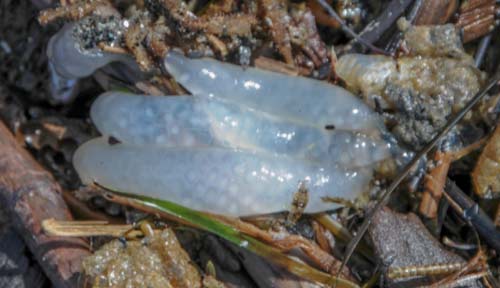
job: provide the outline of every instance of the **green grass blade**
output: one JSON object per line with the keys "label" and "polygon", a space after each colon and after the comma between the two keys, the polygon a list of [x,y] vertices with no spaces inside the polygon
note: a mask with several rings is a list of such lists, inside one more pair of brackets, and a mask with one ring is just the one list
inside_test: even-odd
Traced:
{"label": "green grass blade", "polygon": [[359,286],[354,283],[344,279],[335,277],[331,275],[318,270],[298,260],[283,253],[277,249],[243,233],[234,227],[221,222],[220,220],[213,218],[209,215],[165,200],[161,200],[144,196],[128,194],[117,192],[117,194],[125,196],[132,199],[138,204],[173,216],[196,227],[214,234],[234,244],[244,248],[258,255],[263,257],[269,261],[285,268],[292,273],[306,280],[331,285],[336,283],[336,287],[341,288],[354,288]]}

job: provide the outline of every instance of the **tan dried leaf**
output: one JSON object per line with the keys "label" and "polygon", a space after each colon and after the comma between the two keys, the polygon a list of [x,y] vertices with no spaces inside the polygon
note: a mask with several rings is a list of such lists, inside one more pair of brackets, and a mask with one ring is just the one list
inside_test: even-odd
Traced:
{"label": "tan dried leaf", "polygon": [[480,156],[472,173],[472,180],[475,192],[479,196],[483,198],[489,198],[498,197],[500,194],[500,126],[497,126],[492,136],[484,148]]}

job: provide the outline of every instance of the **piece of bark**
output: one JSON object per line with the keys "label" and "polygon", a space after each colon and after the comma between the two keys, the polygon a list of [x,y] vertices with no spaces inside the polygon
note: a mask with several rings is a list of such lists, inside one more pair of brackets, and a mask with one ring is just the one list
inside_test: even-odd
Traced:
{"label": "piece of bark", "polygon": [[22,237],[40,265],[55,287],[75,287],[80,274],[82,258],[89,255],[88,244],[83,239],[73,238],[49,237],[43,233],[41,223],[44,219],[53,218],[59,220],[73,220],[71,215],[61,196],[61,189],[52,176],[46,171],[33,159],[29,153],[20,146],[2,122],[0,122],[0,200],[10,215],[13,226]]}
{"label": "piece of bark", "polygon": [[[388,208],[384,208],[374,215],[369,231],[378,259],[386,268],[417,267],[424,267],[437,264],[442,265],[454,263],[466,264],[466,260],[460,256],[444,248],[432,235],[426,228],[417,215],[413,213],[403,214],[392,211]],[[391,279],[386,277],[388,287],[400,286],[403,287],[415,287],[423,284],[427,285],[432,283],[432,279],[427,279],[423,277],[410,277],[398,279]],[[473,288],[478,287],[484,287],[479,283],[474,280],[466,282],[465,287]]]}

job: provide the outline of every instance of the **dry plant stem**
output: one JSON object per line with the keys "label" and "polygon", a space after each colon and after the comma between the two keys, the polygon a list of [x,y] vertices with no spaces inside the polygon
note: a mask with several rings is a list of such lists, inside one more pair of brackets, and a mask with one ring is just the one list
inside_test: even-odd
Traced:
{"label": "dry plant stem", "polygon": [[56,287],[75,287],[79,276],[82,259],[90,254],[88,250],[88,243],[82,239],[76,238],[70,239],[45,235],[42,230],[42,220],[49,218],[71,221],[72,217],[61,195],[61,189],[52,176],[39,165],[16,141],[4,124],[0,120],[0,198],[1,202],[10,212],[14,226],[23,238],[44,271]]}
{"label": "dry plant stem", "polygon": [[[323,270],[329,272],[337,272],[340,266],[340,261],[324,251],[316,244],[299,235],[286,235],[286,237],[279,233],[273,233],[262,230],[252,224],[240,220],[235,218],[231,218],[219,215],[210,214],[212,217],[217,219],[224,223],[229,225],[248,235],[267,243],[279,249],[283,252],[287,252],[299,248],[317,265]],[[349,274],[349,270],[343,269],[341,274],[343,278],[350,279]]]}
{"label": "dry plant stem", "polygon": [[[372,209],[368,211],[365,218],[356,235],[347,246],[343,262],[339,271],[344,267],[354,251],[354,250],[363,237],[372,221],[373,217],[381,208],[387,204],[390,196],[420,160],[424,156],[439,142],[441,138],[445,135],[487,94],[500,80],[500,72],[493,76],[487,85],[468,102],[466,106],[451,119],[448,122],[436,136],[420,151],[414,157],[404,168],[400,173],[392,182],[390,185],[382,194],[376,205]],[[500,240],[498,243],[500,249]]]}
{"label": "dry plant stem", "polygon": [[425,175],[424,182],[424,191],[422,199],[419,206],[419,213],[429,219],[436,219],[438,215],[439,202],[441,200],[448,173],[451,163],[459,159],[484,145],[486,139],[482,139],[458,151],[448,152],[437,151],[434,156],[435,167],[430,170],[428,174]]}
{"label": "dry plant stem", "polygon": [[438,206],[440,200],[442,196],[443,190],[447,176],[450,165],[453,159],[451,153],[447,153],[439,151],[434,154],[435,167],[429,171],[425,178],[424,186],[425,188],[422,200],[419,207],[419,212],[424,216],[431,219],[435,219],[437,216]]}
{"label": "dry plant stem", "polygon": [[[233,218],[208,213],[204,213],[211,217],[233,227],[239,231],[247,235],[262,241],[277,248],[282,252],[288,252],[294,249],[300,249],[317,265],[323,270],[332,273],[338,271],[341,263],[331,255],[324,251],[316,244],[298,235],[288,235],[284,238],[282,234],[277,235],[260,229],[252,224]],[[108,193],[106,197],[109,200],[124,205],[173,221],[192,227],[193,225],[185,220],[165,213],[161,213],[151,208],[139,204],[135,201],[126,197],[121,196],[114,194]],[[348,269],[343,269],[341,274],[344,279],[352,279]],[[198,229],[203,227],[194,227]]]}
{"label": "dry plant stem", "polygon": [[459,187],[452,181],[448,179],[446,183],[445,193],[453,202],[459,206],[451,205],[457,212],[475,228],[482,239],[499,253],[500,253],[500,232],[496,230],[495,225],[488,215],[482,211],[477,203],[476,203],[461,191]]}
{"label": "dry plant stem", "polygon": [[388,277],[392,279],[398,279],[415,277],[437,275],[449,274],[460,270],[468,264],[464,263],[450,263],[448,264],[442,264],[422,266],[410,266],[390,268],[388,272]]}
{"label": "dry plant stem", "polygon": [[110,224],[106,221],[59,221],[51,218],[43,221],[42,224],[43,229],[48,235],[68,237],[80,237],[103,236],[121,237],[127,232],[134,228],[133,226],[128,224],[118,225],[114,225]]}
{"label": "dry plant stem", "polygon": [[[487,267],[486,258],[482,250],[478,250],[475,256],[466,263],[466,264],[451,275],[432,284],[430,287],[433,288],[443,287],[452,283],[458,280],[463,276],[467,277],[467,274],[473,272],[478,272],[476,271],[487,273]],[[483,277],[487,275],[485,274]]]}

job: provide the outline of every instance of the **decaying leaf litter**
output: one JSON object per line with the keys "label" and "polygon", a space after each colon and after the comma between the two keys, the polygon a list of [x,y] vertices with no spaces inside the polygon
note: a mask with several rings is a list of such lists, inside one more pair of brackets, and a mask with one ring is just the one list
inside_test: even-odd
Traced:
{"label": "decaying leaf litter", "polygon": [[[304,75],[352,86],[347,77],[335,72],[337,61],[347,51],[364,47],[345,45],[348,41],[336,22],[313,2],[262,1],[257,3],[226,1],[204,3],[168,1],[139,1],[134,9],[124,12],[130,3],[111,3],[107,1],[65,2],[55,13],[41,12],[41,22],[64,16],[75,20],[99,10],[113,26],[113,17],[127,17],[132,25],[121,38],[104,36],[100,20],[89,21],[89,45],[106,50],[134,55],[141,67],[155,75],[138,83],[129,83],[111,71],[99,71],[93,78],[106,87],[123,87],[152,94],[183,93],[182,87],[158,72],[157,59],[171,48],[180,48],[192,56],[209,56],[242,65],[253,65],[293,75]],[[399,211],[420,213],[420,219],[408,213],[413,222],[423,221],[427,227],[416,225],[417,234],[427,234],[427,240],[401,236],[408,253],[398,250],[389,255],[382,253],[386,239],[377,239],[375,231],[383,229],[384,217],[393,217],[404,224],[404,215],[377,214],[372,223],[370,233],[372,243],[364,243],[348,266],[351,276],[345,274],[341,277],[360,284],[369,281],[378,285],[400,285],[393,278],[404,278],[404,285],[416,285],[413,280],[440,285],[495,286],[496,270],[495,247],[496,232],[493,220],[497,209],[495,200],[479,198],[473,192],[493,198],[495,184],[494,173],[483,165],[495,165],[495,137],[488,138],[495,126],[497,97],[493,89],[437,146],[412,172],[408,182],[398,186],[398,193],[392,196],[389,207]],[[453,115],[459,112],[496,72],[498,40],[494,31],[495,1],[449,1],[445,9],[436,9],[430,1],[417,1],[408,4],[406,14],[410,22],[424,24],[457,24],[432,27],[415,27],[400,21],[373,38],[376,46],[383,47],[388,43],[395,43],[397,58],[383,61],[396,63],[385,79],[361,78],[374,81],[379,87],[364,84],[357,88],[364,99],[386,118],[389,128],[410,152],[416,152],[432,139]],[[218,220],[228,225],[283,252],[299,246],[313,267],[300,275],[308,279],[327,279],[322,277],[313,278],[320,270],[335,276],[342,255],[343,247],[356,231],[363,215],[363,209],[350,208],[333,215],[334,219],[326,215],[316,217],[304,215],[297,221],[279,221],[280,217],[244,219],[263,229],[226,219]],[[48,111],[56,115],[56,121],[47,120],[46,112],[28,114],[29,122],[24,118],[7,118],[7,123],[14,128],[20,142],[27,144],[37,158],[55,173],[67,189],[74,189],[78,180],[70,169],[68,154],[80,143],[93,136],[91,127],[83,119],[86,111],[76,111],[75,104],[85,102],[78,93],[100,90],[96,84],[86,80],[78,87],[70,86],[78,102],[55,108],[49,106]],[[241,278],[238,286],[289,285],[302,282],[290,276],[288,282],[258,279],[260,274],[274,279],[283,272],[261,274],[251,269],[253,262],[235,265],[241,268],[224,268],[224,260],[208,257],[210,265],[201,263],[200,248],[192,257],[199,270],[215,264],[216,273],[204,272],[228,285]],[[353,0],[332,4],[347,23],[360,31],[395,3],[379,6]],[[195,221],[190,223],[177,219],[171,223],[181,240],[190,233],[191,245],[186,246],[189,252],[204,242],[196,239],[206,234],[185,227],[193,226],[214,232],[211,225],[201,227]],[[135,212],[94,197],[88,201],[109,213],[98,215],[103,218],[124,213],[131,219]],[[378,190],[383,191],[397,174],[396,167],[389,166],[378,180]],[[426,243],[425,250],[439,249],[454,256],[433,260],[427,253],[420,253],[415,242]],[[223,242],[216,250],[239,263],[237,248]],[[17,100],[7,103],[2,116],[8,115],[10,108],[37,110]],[[76,115],[86,129],[78,129],[65,118]],[[298,266],[289,261],[284,269],[294,272]],[[61,94],[47,96],[53,102],[61,102]],[[463,27],[461,38],[457,36],[455,27]],[[467,41],[465,53],[458,42]],[[219,23],[234,23],[229,30]],[[379,280],[370,279],[370,275],[382,275]],[[406,277],[414,274],[425,275],[430,277]],[[410,31],[416,31],[413,43]],[[364,69],[358,73],[370,73],[370,69]],[[484,62],[477,70],[474,64]],[[366,28],[360,35],[370,34]],[[471,265],[462,265],[465,258]],[[141,242],[149,242],[147,235]],[[426,38],[435,42],[428,45]],[[229,235],[214,233],[224,238]]]}

